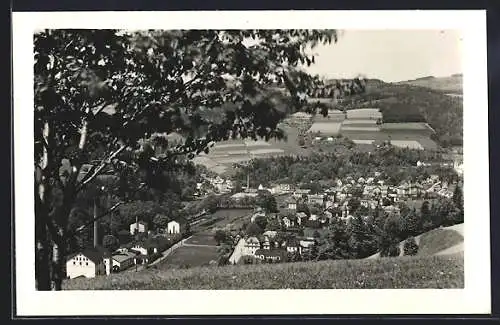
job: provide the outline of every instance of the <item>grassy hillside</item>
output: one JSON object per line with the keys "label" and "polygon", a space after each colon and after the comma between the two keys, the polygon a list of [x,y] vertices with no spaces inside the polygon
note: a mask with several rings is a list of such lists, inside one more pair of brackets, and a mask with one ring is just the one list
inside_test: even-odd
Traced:
{"label": "grassy hillside", "polygon": [[456,231],[448,229],[436,229],[420,236],[419,243],[419,248],[418,255],[433,255],[457,245],[464,242],[463,236]]}
{"label": "grassy hillside", "polygon": [[[434,229],[415,237],[416,243],[418,244],[419,248],[417,256],[428,256],[439,255],[442,253],[452,253],[463,252],[463,243],[464,239],[463,235],[464,227],[464,223],[448,227]],[[400,250],[400,256],[404,256],[404,241],[399,244]],[[380,258],[380,254],[378,253],[367,258],[369,259]]]}
{"label": "grassy hillside", "polygon": [[406,84],[415,86],[424,87],[445,92],[457,94],[461,94],[463,89],[463,74],[456,74],[451,76],[445,77],[435,77],[431,76],[417,79],[399,82],[398,84]]}
{"label": "grassy hillside", "polygon": [[136,273],[131,272],[93,279],[79,279],[69,280],[64,283],[64,290],[83,290],[87,289],[100,290],[141,290],[216,289],[220,290],[229,289],[361,289],[388,288],[463,288],[464,284],[463,254],[440,256],[387,258],[366,260],[351,260],[291,263],[283,264],[271,264],[216,267],[204,267],[181,270],[171,270],[167,272],[150,269]]}

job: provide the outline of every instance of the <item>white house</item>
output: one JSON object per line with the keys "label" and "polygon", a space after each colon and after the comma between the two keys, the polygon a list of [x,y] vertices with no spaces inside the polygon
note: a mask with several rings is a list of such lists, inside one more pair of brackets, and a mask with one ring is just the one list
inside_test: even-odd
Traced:
{"label": "white house", "polygon": [[170,234],[184,234],[186,230],[187,226],[187,220],[183,218],[178,218],[178,219],[170,221],[167,225],[167,233]]}
{"label": "white house", "polygon": [[302,252],[302,250],[299,242],[296,238],[292,238],[292,239],[286,242],[286,249],[288,253],[294,253],[298,252],[300,255]]}
{"label": "white house", "polygon": [[263,249],[269,250],[271,248],[271,244],[268,237],[265,237],[263,244]]}
{"label": "white house", "polygon": [[454,161],[453,166],[454,170],[456,171],[459,176],[463,175],[463,169],[464,171],[463,165],[463,161],[459,160],[455,160],[457,161]]}
{"label": "white house", "polygon": [[284,222],[285,227],[287,227],[287,228],[291,226],[292,222],[287,216],[286,216],[282,218],[283,224]]}
{"label": "white house", "polygon": [[131,248],[131,250],[135,251],[141,254],[142,255],[148,255],[149,252],[147,247],[144,245],[140,243],[135,243]]}
{"label": "white house", "polygon": [[297,208],[297,202],[293,200],[288,200],[287,203],[287,209],[292,210],[296,210]]}
{"label": "white house", "polygon": [[103,249],[87,248],[80,252],[68,256],[66,264],[66,276],[71,279],[82,276],[88,278],[93,278],[97,276],[110,274],[111,270],[110,266],[111,264],[111,257],[109,253]]}
{"label": "white house", "polygon": [[324,196],[322,195],[308,195],[307,199],[309,204],[314,204],[321,205],[321,207],[324,203]]}
{"label": "white house", "polygon": [[308,250],[312,248],[312,247],[315,243],[313,239],[302,239],[304,240],[300,240],[299,243],[300,247],[299,248],[302,253],[304,250]]}
{"label": "white house", "polygon": [[307,195],[312,191],[309,189],[296,189],[293,194],[292,196],[297,199],[300,198],[302,198],[303,195]]}
{"label": "white house", "polygon": [[291,192],[292,189],[290,184],[278,184],[273,187],[272,186],[271,190],[270,190],[272,194],[279,194]]}
{"label": "white house", "polygon": [[255,255],[255,253],[259,248],[260,250],[260,244],[259,240],[255,237],[249,237],[249,238],[245,240],[244,251],[243,249],[244,253],[243,255]]}
{"label": "white house", "polygon": [[277,231],[270,230],[263,232],[263,236],[267,237],[271,239],[275,237],[276,237],[277,233]]}
{"label": "white house", "polygon": [[318,220],[318,216],[315,214],[311,214],[309,218],[310,221],[314,221]]}
{"label": "white house", "polygon": [[133,235],[137,232],[138,233],[146,233],[148,229],[147,223],[143,221],[137,221],[131,224],[130,225],[130,234]]}

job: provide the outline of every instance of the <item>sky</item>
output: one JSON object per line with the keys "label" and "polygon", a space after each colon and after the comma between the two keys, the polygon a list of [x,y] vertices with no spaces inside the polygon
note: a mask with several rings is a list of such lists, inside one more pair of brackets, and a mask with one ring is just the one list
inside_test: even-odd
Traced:
{"label": "sky", "polygon": [[443,77],[462,72],[461,51],[461,35],[459,31],[451,30],[442,31],[438,30],[344,30],[339,37],[338,42],[330,45],[320,45],[311,51],[317,54],[315,64],[305,70],[311,73],[319,74],[328,78],[350,78],[360,75],[370,78],[376,78],[388,82],[408,80],[428,76]]}

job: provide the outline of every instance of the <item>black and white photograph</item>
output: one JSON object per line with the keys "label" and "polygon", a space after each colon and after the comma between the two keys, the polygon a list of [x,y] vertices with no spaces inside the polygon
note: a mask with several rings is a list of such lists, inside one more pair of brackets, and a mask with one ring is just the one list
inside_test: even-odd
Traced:
{"label": "black and white photograph", "polygon": [[[208,12],[204,21],[196,20],[201,11],[175,26],[182,16],[165,13],[107,13],[39,13],[20,13],[12,19],[20,35],[14,34],[14,53],[24,53],[14,58],[16,202],[15,231],[18,310],[24,296],[27,313],[78,314],[124,314],[274,313],[298,313],[303,306],[308,313],[360,312],[387,313],[463,312],[467,307],[473,312],[489,312],[489,256],[488,119],[485,49],[485,16],[478,12],[442,12],[442,16],[425,12],[387,13],[387,20],[373,12],[373,24],[361,15],[324,11],[315,18],[313,12],[278,13],[272,21],[269,14],[234,12]],[[61,304],[44,309],[50,299],[60,299]],[[479,21],[478,27],[464,22],[466,16]],[[83,301],[86,312],[69,301]],[[333,307],[325,302],[343,300]]]}

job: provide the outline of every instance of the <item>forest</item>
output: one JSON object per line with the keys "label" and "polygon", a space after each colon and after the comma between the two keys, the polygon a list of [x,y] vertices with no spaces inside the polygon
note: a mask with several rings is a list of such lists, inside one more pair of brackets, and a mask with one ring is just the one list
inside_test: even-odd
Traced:
{"label": "forest", "polygon": [[[442,179],[452,181],[457,179],[457,175],[453,169],[438,165],[442,160],[440,152],[434,151],[423,151],[391,146],[384,146],[372,152],[364,152],[348,151],[338,155],[334,153],[314,153],[309,156],[284,156],[253,160],[247,165],[238,167],[234,177],[237,182],[244,184],[249,173],[250,177],[250,186],[255,187],[261,185],[268,186],[272,183],[284,183],[307,187],[312,187],[319,191],[323,188],[332,186],[335,179],[350,176],[356,179],[360,177],[368,177],[376,172],[380,173],[379,178],[384,180],[387,184],[395,185],[405,180],[417,181],[426,179],[432,174],[438,174]],[[417,167],[417,161],[436,162],[430,166]]]}

